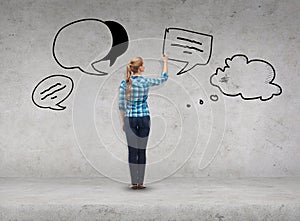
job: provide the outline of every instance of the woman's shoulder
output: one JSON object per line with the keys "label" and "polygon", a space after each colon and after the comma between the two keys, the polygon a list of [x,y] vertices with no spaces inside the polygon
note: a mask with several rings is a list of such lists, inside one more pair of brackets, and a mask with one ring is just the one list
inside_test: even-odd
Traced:
{"label": "woman's shoulder", "polygon": [[120,83],[120,87],[126,87],[127,86],[126,81],[124,78]]}

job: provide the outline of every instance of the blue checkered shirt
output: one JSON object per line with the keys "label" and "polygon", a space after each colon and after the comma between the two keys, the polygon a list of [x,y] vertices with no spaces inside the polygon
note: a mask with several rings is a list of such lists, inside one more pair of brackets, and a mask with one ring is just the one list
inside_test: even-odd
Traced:
{"label": "blue checkered shirt", "polygon": [[149,88],[153,86],[157,86],[161,84],[166,81],[167,81],[169,75],[165,72],[163,72],[160,78],[147,78],[140,75],[138,76],[131,76],[132,82],[131,92],[130,99],[128,99],[125,97],[127,85],[126,80],[122,80],[119,89],[119,110],[121,110],[125,112],[125,117],[140,117],[150,115],[147,102]]}

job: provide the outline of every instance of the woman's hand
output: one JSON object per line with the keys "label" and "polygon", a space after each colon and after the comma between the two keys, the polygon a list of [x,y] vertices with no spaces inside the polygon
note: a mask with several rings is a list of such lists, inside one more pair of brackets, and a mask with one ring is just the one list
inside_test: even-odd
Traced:
{"label": "woman's hand", "polygon": [[168,62],[168,57],[165,53],[163,56],[164,60],[164,62]]}

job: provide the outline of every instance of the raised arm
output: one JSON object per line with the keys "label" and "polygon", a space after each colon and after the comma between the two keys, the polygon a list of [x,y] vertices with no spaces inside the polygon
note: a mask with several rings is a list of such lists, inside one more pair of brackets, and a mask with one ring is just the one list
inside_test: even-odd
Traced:
{"label": "raised arm", "polygon": [[166,81],[167,81],[168,77],[168,59],[167,55],[164,55],[164,65],[163,72],[160,78],[149,78],[147,79],[149,84],[149,86],[157,86],[161,84]]}
{"label": "raised arm", "polygon": [[165,53],[164,55],[164,65],[163,72],[168,73],[168,57]]}

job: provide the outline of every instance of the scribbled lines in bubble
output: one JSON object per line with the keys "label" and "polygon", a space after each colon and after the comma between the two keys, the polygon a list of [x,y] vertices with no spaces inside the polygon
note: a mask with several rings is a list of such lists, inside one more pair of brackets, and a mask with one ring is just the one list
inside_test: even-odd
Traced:
{"label": "scribbled lines in bubble", "polygon": [[[46,94],[44,93],[50,91],[51,89],[56,87],[62,85],[62,84],[58,82],[58,83],[55,84],[51,86],[45,90],[41,92],[40,91],[40,95],[44,95],[44,94],[46,95],[43,97],[41,97],[41,100],[43,100],[49,96],[50,96],[63,89],[66,88],[66,85],[63,86],[47,94]],[[53,99],[57,98],[56,94],[55,96],[51,97],[51,99]]]}

